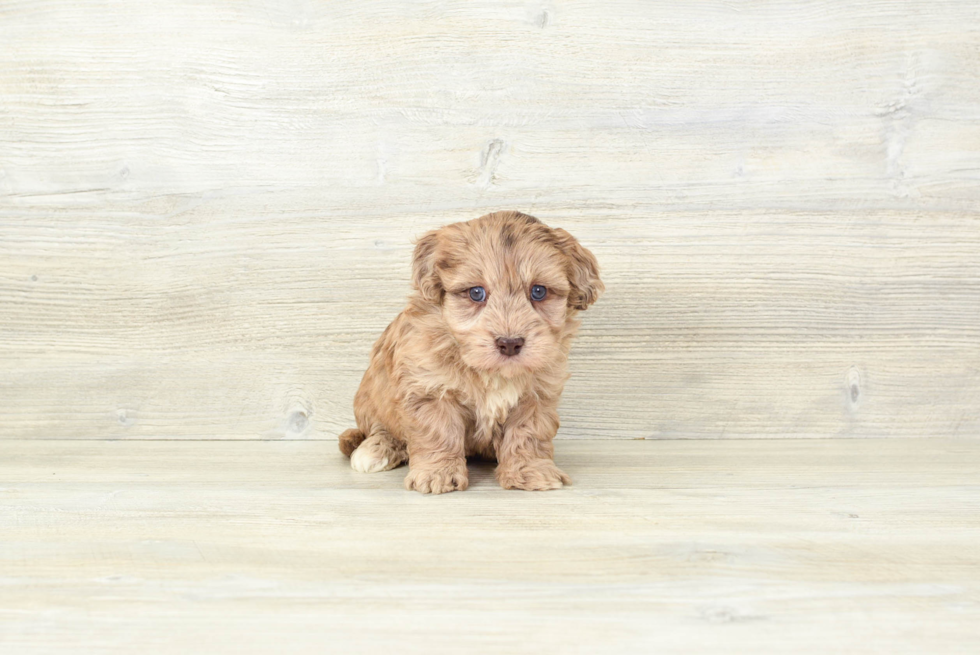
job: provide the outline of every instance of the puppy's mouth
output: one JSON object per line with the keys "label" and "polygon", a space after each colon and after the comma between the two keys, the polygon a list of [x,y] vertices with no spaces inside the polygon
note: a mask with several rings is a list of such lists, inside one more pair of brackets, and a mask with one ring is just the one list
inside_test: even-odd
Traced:
{"label": "puppy's mouth", "polygon": [[487,370],[498,372],[507,377],[535,370],[538,362],[534,351],[525,344],[522,338],[520,346],[516,348],[507,344],[501,345],[499,338],[495,343],[490,344],[493,350],[491,355],[487,359]]}
{"label": "puppy's mouth", "polygon": [[522,371],[530,369],[530,358],[520,354],[510,356],[498,355],[495,358],[495,369],[505,373],[511,371]]}
{"label": "puppy's mouth", "polygon": [[510,347],[511,355],[507,351],[506,345],[503,349],[493,341],[481,343],[479,347],[464,350],[464,362],[472,368],[492,373],[498,373],[507,378],[534,370],[537,359],[533,351],[529,351],[525,345],[518,349]]}

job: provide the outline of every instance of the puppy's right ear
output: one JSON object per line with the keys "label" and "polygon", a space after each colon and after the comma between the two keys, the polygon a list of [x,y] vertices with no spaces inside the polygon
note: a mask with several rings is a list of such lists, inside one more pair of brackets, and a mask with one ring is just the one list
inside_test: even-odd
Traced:
{"label": "puppy's right ear", "polygon": [[584,310],[596,301],[599,295],[605,288],[599,277],[598,263],[594,255],[580,244],[571,234],[560,228],[554,228],[552,232],[556,235],[558,245],[566,255],[569,263],[568,278],[571,288],[568,298],[568,306],[577,310]]}
{"label": "puppy's right ear", "polygon": [[430,231],[418,240],[415,247],[412,266],[413,270],[412,280],[413,286],[417,290],[424,300],[433,304],[439,304],[443,296],[443,287],[436,271],[435,258],[438,242],[438,236],[437,231]]}

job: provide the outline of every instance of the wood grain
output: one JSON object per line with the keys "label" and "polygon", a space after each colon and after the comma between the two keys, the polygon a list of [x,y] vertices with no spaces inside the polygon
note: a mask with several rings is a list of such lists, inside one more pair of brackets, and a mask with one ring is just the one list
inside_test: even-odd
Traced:
{"label": "wood grain", "polygon": [[376,475],[355,473],[330,442],[126,441],[4,441],[0,452],[0,651],[14,653],[104,652],[125,653],[379,652],[396,646],[399,652],[638,652],[967,653],[980,643],[980,491],[980,441],[932,438],[869,440],[569,441],[558,444],[555,458],[576,484],[551,493],[506,492],[497,486],[487,465],[473,466],[469,491],[430,498],[401,489],[404,468]]}
{"label": "wood grain", "polygon": [[169,3],[41,0],[0,5],[0,355],[0,438],[331,438],[352,424],[351,402],[373,340],[400,309],[407,287],[411,238],[434,226],[505,208],[525,210],[576,234],[600,259],[609,292],[585,317],[562,409],[562,438],[976,436],[980,433],[980,40],[978,3],[886,0],[849,6],[831,2],[303,2]]}

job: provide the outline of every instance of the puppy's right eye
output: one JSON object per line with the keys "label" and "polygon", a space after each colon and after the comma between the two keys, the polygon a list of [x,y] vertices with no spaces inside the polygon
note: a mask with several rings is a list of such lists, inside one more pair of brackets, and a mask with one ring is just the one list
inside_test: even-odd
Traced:
{"label": "puppy's right eye", "polygon": [[479,286],[469,288],[469,295],[470,299],[474,302],[481,303],[486,300],[486,292],[484,288]]}

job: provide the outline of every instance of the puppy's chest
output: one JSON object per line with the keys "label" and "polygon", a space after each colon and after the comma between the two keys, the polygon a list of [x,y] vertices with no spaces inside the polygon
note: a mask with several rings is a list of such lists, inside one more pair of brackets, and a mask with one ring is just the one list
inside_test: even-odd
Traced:
{"label": "puppy's chest", "polygon": [[526,389],[526,385],[522,381],[504,378],[488,377],[485,381],[485,386],[474,394],[473,403],[473,408],[477,416],[478,422],[491,424],[496,423],[503,423],[511,412],[515,408]]}

